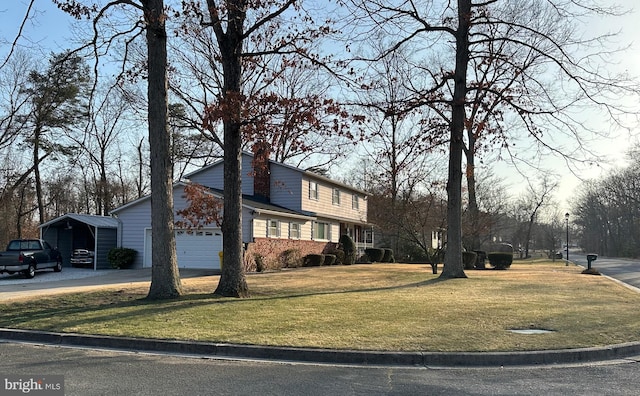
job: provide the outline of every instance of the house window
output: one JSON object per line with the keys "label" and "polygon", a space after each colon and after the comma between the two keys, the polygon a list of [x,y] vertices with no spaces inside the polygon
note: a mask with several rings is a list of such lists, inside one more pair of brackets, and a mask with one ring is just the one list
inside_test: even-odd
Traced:
{"label": "house window", "polygon": [[298,223],[290,223],[289,228],[289,237],[292,239],[300,239],[301,237],[301,225]]}
{"label": "house window", "polygon": [[314,239],[319,240],[331,240],[330,229],[331,228],[329,223],[319,222],[315,222],[314,225]]}
{"label": "house window", "polygon": [[318,186],[316,182],[310,181],[309,184],[309,199],[318,200]]}
{"label": "house window", "polygon": [[332,197],[332,201],[333,205],[340,205],[340,190],[334,187]]}
{"label": "house window", "polygon": [[267,220],[267,237],[279,237],[280,235],[280,222],[277,220]]}
{"label": "house window", "polygon": [[359,199],[358,195],[354,195],[356,194],[352,195],[352,209],[357,210],[359,209]]}

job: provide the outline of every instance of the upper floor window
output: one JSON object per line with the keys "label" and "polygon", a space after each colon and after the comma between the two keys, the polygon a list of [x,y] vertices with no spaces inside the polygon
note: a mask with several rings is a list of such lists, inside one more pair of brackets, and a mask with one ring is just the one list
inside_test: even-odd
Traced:
{"label": "upper floor window", "polygon": [[310,181],[309,182],[309,199],[318,200],[318,185],[316,182]]}
{"label": "upper floor window", "polygon": [[336,188],[333,189],[332,197],[332,201],[333,205],[340,205],[340,190]]}
{"label": "upper floor window", "polygon": [[352,209],[357,210],[359,209],[359,199],[358,195],[354,194],[353,196],[352,194]]}
{"label": "upper floor window", "polygon": [[280,235],[280,222],[277,220],[267,220],[267,236],[270,237],[279,237]]}
{"label": "upper floor window", "polygon": [[301,237],[301,224],[299,223],[290,223],[289,228],[289,237],[292,239],[300,239]]}

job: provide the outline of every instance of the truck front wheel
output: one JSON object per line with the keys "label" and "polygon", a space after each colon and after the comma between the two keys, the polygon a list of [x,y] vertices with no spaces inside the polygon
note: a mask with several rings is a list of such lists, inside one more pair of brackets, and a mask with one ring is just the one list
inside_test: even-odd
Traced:
{"label": "truck front wheel", "polygon": [[61,272],[62,270],[62,258],[60,257],[59,256],[56,260],[56,264],[54,268],[54,271],[57,272]]}

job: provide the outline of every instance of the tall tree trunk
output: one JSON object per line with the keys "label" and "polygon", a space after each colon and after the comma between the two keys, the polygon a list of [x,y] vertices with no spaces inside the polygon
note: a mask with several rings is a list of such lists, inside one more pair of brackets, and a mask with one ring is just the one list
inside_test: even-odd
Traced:
{"label": "tall tree trunk", "polygon": [[468,133],[469,139],[469,147],[466,153],[467,169],[466,174],[468,197],[468,211],[470,219],[469,240],[471,250],[480,250],[480,215],[477,200],[475,169],[475,140]]}
{"label": "tall tree trunk", "polygon": [[224,77],[223,100],[230,112],[223,120],[224,130],[224,202],[222,231],[223,235],[223,267],[219,283],[214,294],[229,297],[246,297],[249,293],[243,266],[243,243],[242,228],[241,149],[242,145],[241,124],[241,113],[243,102],[241,89],[242,67],[241,58],[246,5],[245,1],[227,1],[228,23],[227,33],[222,33],[220,25],[214,26],[221,53]]}
{"label": "tall tree trunk", "polygon": [[466,278],[462,258],[461,210],[462,204],[462,161],[464,145],[465,102],[467,90],[467,71],[469,59],[469,35],[471,12],[471,0],[458,0],[458,28],[456,34],[456,66],[454,74],[454,92],[452,102],[452,118],[450,126],[450,142],[449,167],[447,189],[448,198],[447,209],[447,246],[444,267],[439,278]]}
{"label": "tall tree trunk", "polygon": [[34,135],[33,150],[33,162],[34,178],[39,216],[39,221],[42,225],[45,221],[44,204],[41,179],[40,168],[39,148],[40,144],[40,136],[41,134],[40,127],[36,127],[36,130]]}
{"label": "tall tree trunk", "polygon": [[166,71],[167,67],[165,16],[163,8],[163,0],[143,0],[144,15],[147,26],[146,32],[148,53],[148,113],[151,174],[152,268],[152,276],[148,299],[165,299],[178,297],[183,293],[178,270],[175,245],[170,145],[170,137],[167,121],[168,108]]}

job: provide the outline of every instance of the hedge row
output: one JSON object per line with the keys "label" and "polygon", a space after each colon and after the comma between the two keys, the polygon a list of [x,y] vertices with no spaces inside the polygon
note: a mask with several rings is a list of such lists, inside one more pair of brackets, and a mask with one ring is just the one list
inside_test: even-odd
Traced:
{"label": "hedge row", "polygon": [[333,254],[309,254],[304,257],[303,264],[304,267],[310,267],[319,266],[326,265],[324,266],[331,265],[335,265],[340,264],[337,259],[337,256]]}
{"label": "hedge row", "polygon": [[499,252],[492,252],[487,254],[487,257],[491,265],[497,269],[506,269],[510,267],[513,261],[513,253]]}
{"label": "hedge row", "polygon": [[360,259],[369,262],[373,262],[390,263],[395,262],[394,254],[392,249],[386,248],[366,248],[365,253],[366,257]]}

